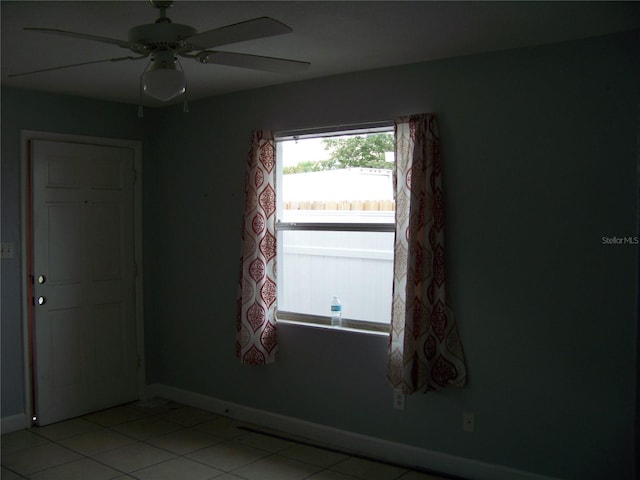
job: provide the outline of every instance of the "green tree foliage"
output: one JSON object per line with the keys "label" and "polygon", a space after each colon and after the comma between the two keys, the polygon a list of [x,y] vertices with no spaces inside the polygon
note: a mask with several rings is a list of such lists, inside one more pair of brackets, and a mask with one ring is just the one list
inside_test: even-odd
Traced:
{"label": "green tree foliage", "polygon": [[326,150],[330,151],[330,159],[315,162],[311,161],[301,162],[294,166],[284,168],[283,174],[322,171],[355,167],[364,168],[393,169],[393,162],[386,162],[385,152],[394,152],[394,138],[392,133],[379,133],[377,134],[324,139],[323,141]]}
{"label": "green tree foliage", "polygon": [[328,160],[316,161],[302,161],[297,164],[292,166],[288,166],[283,168],[283,174],[304,173],[322,171],[331,170],[339,168],[346,168],[339,166],[335,166],[335,162],[329,158]]}
{"label": "green tree foliage", "polygon": [[351,167],[370,168],[393,168],[393,163],[385,161],[385,152],[393,152],[394,146],[393,135],[388,133],[381,133],[364,136],[354,136],[342,138],[332,138],[324,140],[325,148],[331,151],[330,161],[335,168],[347,168]]}

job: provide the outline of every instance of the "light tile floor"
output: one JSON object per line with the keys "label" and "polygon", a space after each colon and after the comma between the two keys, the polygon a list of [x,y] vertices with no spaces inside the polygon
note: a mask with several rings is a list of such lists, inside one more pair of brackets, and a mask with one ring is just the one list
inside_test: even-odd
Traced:
{"label": "light tile floor", "polygon": [[1,479],[60,480],[210,480],[420,480],[444,480],[444,478],[356,457],[283,438],[256,432],[258,427],[190,407],[167,402],[156,406],[126,405],[43,427],[37,427],[1,435]]}

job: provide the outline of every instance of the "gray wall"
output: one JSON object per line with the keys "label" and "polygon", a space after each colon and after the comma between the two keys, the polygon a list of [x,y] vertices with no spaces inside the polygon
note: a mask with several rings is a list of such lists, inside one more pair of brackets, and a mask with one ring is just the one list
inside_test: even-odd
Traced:
{"label": "gray wall", "polygon": [[[638,32],[558,45],[453,59],[267,88],[193,102],[187,116],[172,109],[147,113],[141,132],[130,107],[97,105],[24,92],[3,92],[2,201],[3,240],[19,231],[17,211],[5,203],[17,200],[17,135],[20,127],[96,135],[100,127],[115,136],[144,139],[145,319],[148,383],[159,383],[314,422],[468,458],[567,479],[632,478],[637,324],[637,246],[602,246],[601,236],[637,236],[638,106],[640,102],[640,38]],[[284,129],[392,119],[397,115],[430,111],[439,115],[445,173],[449,286],[468,362],[468,388],[408,397],[404,413],[392,409],[392,392],[385,381],[387,340],[383,337],[281,325],[279,362],[264,368],[241,367],[234,355],[235,304],[245,161],[251,128]],[[18,271],[2,263],[2,416],[20,412],[20,335]],[[462,411],[476,412],[476,433],[462,432]],[[44,112],[45,120],[34,122],[29,113]],[[97,120],[103,108],[109,112],[105,122]]]}
{"label": "gray wall", "polygon": [[[601,236],[637,235],[636,215],[640,66],[637,34],[626,35],[414,65],[263,89],[194,102],[185,118],[165,112],[158,116],[171,133],[159,139],[159,156],[152,166],[154,210],[146,213],[153,241],[154,275],[146,278],[146,313],[151,337],[149,380],[254,407],[433,450],[563,478],[632,478],[636,332],[637,246],[603,246]],[[280,362],[264,368],[241,367],[234,357],[234,317],[245,160],[251,128],[286,129],[388,119],[415,112],[435,112],[440,118],[446,193],[449,285],[469,367],[469,388],[409,397],[405,412],[393,411],[391,391],[385,380],[386,338],[280,325]],[[462,411],[476,412],[477,432],[468,435],[461,429]]]}

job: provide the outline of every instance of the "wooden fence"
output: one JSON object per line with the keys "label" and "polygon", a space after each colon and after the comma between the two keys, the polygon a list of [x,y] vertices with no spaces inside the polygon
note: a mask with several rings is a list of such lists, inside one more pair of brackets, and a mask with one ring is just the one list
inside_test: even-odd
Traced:
{"label": "wooden fence", "polygon": [[284,202],[283,206],[285,210],[335,210],[368,211],[395,211],[395,202],[392,200],[365,200],[363,201],[357,200],[355,201],[316,201]]}

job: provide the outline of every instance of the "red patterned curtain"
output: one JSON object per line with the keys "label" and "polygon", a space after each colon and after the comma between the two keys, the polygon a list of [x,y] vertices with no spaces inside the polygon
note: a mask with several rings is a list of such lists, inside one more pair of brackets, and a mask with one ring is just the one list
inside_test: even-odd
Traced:
{"label": "red patterned curtain", "polygon": [[421,114],[396,120],[396,170],[395,174],[396,218],[392,320],[389,347],[388,378],[393,387],[408,393],[441,389],[447,385],[464,386],[466,374],[462,347],[453,313],[448,302],[445,277],[444,221],[440,143],[436,119],[433,115]]}
{"label": "red patterned curtain", "polygon": [[262,365],[274,362],[277,349],[276,310],[276,243],[275,220],[276,201],[275,178],[275,144],[273,132],[253,131],[247,166],[242,236],[241,270],[238,298],[236,338],[236,354],[244,365]]}

